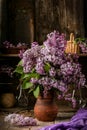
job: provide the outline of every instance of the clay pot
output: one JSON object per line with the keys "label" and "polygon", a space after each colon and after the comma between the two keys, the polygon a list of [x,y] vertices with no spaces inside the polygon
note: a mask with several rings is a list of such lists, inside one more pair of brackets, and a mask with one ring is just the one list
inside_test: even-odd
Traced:
{"label": "clay pot", "polygon": [[38,97],[36,103],[34,107],[34,116],[40,121],[47,121],[45,122],[50,121],[54,121],[57,116],[58,111],[58,107],[54,100],[54,96],[53,96],[52,92],[47,92],[49,93],[45,96],[47,97],[45,97],[41,95]]}
{"label": "clay pot", "polygon": [[15,97],[13,93],[5,93],[0,96],[1,100],[0,102],[3,107],[6,108],[10,108],[14,106],[16,102],[16,101]]}

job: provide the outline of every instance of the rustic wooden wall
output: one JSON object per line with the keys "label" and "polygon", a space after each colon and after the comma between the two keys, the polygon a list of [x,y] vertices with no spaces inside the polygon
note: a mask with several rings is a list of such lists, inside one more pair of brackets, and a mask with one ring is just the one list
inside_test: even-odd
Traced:
{"label": "rustic wooden wall", "polygon": [[87,37],[87,0],[84,0],[84,10],[83,8],[84,12],[84,23],[85,33],[85,37]]}
{"label": "rustic wooden wall", "polygon": [[1,42],[1,8],[2,0],[0,0],[0,44]]}
{"label": "rustic wooden wall", "polygon": [[35,2],[36,18],[36,37],[37,41],[38,41],[42,42],[45,38],[46,34],[54,30],[55,29],[61,31],[59,32],[63,32],[67,34],[65,35],[69,36],[70,33],[73,32],[77,35],[79,35],[83,36],[84,34],[83,16],[83,0],[71,0],[73,1],[67,0],[36,0]]}
{"label": "rustic wooden wall", "polygon": [[59,2],[56,2],[56,0],[55,1],[53,0],[38,0],[36,1],[35,2],[36,17],[35,20],[36,18],[36,40],[41,42],[44,41],[45,37],[46,39],[46,34],[56,29],[56,30],[60,30],[59,17],[58,19],[57,12],[56,14],[58,8],[57,7]]}
{"label": "rustic wooden wall", "polygon": [[[9,35],[9,39],[10,39],[14,40],[11,38],[14,38],[16,42],[21,42],[19,41],[23,42],[28,43],[33,41],[34,33],[33,34],[34,30],[32,29],[34,29],[33,25],[34,19],[33,21],[34,16],[33,11],[34,13],[33,9],[34,11],[33,7],[34,9],[33,4],[33,0],[12,0],[8,2],[8,16],[9,14],[8,22],[9,28],[8,26]],[[12,33],[9,32],[12,31]]]}
{"label": "rustic wooden wall", "polygon": [[[0,19],[1,23],[0,22],[0,27],[1,31],[0,29],[1,35],[0,39],[1,43],[4,38],[4,40],[7,39],[7,13],[6,9],[7,11],[6,6],[6,0],[1,0],[0,2],[1,6],[0,4],[1,9],[0,7],[0,15],[1,13],[0,17],[1,15]],[[1,44],[0,43],[0,45],[1,45]]]}
{"label": "rustic wooden wall", "polygon": [[2,28],[1,33],[2,33],[1,40],[2,42],[6,40],[7,40],[16,44],[19,42],[23,42],[28,43],[32,42],[34,38],[34,21],[33,17],[34,19],[33,13],[34,7],[33,0],[3,0],[1,4],[1,10],[2,16],[1,14],[2,22],[0,27]]}
{"label": "rustic wooden wall", "polygon": [[84,32],[83,19],[83,0],[71,0],[73,1],[65,0],[61,0],[61,1],[59,0],[59,8],[58,12],[59,18],[59,22],[61,27],[61,31],[62,30],[67,34],[71,34],[69,33],[74,32],[74,34],[77,34],[82,36],[83,34],[84,36]]}
{"label": "rustic wooden wall", "polygon": [[[69,34],[72,32],[73,32],[77,35],[83,36],[84,34],[84,22],[83,24],[84,17],[83,19],[84,14],[83,9],[83,5],[84,1],[82,0],[41,0],[4,0],[2,1],[7,1],[7,15],[6,17],[5,13],[2,15],[3,17],[2,25],[0,25],[4,27],[2,29],[3,35],[2,33],[3,40],[6,40],[4,34],[7,34],[8,41],[9,40],[18,42],[17,41],[25,42],[29,43],[35,40],[41,43],[46,39],[46,34],[49,33],[54,30],[58,30],[61,32],[67,33],[66,34],[68,39]],[[5,24],[6,21],[4,20],[7,18],[7,23]],[[5,7],[4,4],[3,7]],[[4,11],[3,9],[2,13]],[[5,11],[6,13],[6,8]],[[7,28],[6,26],[7,24]]]}

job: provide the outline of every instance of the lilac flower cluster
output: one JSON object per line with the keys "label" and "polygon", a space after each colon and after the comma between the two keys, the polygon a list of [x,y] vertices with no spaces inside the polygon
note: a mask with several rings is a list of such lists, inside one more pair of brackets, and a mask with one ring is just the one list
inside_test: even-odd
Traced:
{"label": "lilac flower cluster", "polygon": [[[26,50],[23,54],[23,60],[22,58],[23,64],[23,69],[25,73],[31,72],[32,70],[35,66],[36,64],[37,66],[36,62],[37,64],[37,60],[40,55],[40,51],[41,47],[40,46],[36,44],[36,42],[34,42],[31,48],[31,49]],[[39,62],[38,65],[39,67]],[[35,47],[34,45],[35,44]]]}
{"label": "lilac flower cluster", "polygon": [[[83,53],[87,53],[87,43],[83,42],[82,44],[80,41],[79,45],[81,49],[82,54]],[[87,42],[87,41],[86,40],[86,42]]]}
{"label": "lilac flower cluster", "polygon": [[[80,89],[80,88],[85,86],[86,81],[85,76],[83,73],[82,75],[81,66],[78,61],[78,57],[75,53],[75,55],[66,54],[65,51],[66,44],[67,42],[64,34],[60,34],[59,32],[55,31],[47,35],[47,40],[42,43],[44,44],[40,45],[36,42],[35,42],[31,44],[31,48],[25,51],[22,56],[22,60],[23,74],[31,74],[31,76],[24,78],[24,82],[28,82],[32,83],[31,88],[29,85],[29,87],[32,91],[36,89],[37,87],[38,86],[41,92],[43,89],[44,96],[47,92],[47,91],[52,89],[56,91],[58,95],[58,98],[65,98],[65,100],[73,101],[72,102],[74,107],[76,103],[76,99],[73,93],[73,90],[77,89],[76,88]],[[72,92],[69,92],[70,88],[71,90],[73,85],[74,86]]]}
{"label": "lilac flower cluster", "polygon": [[13,76],[13,72],[14,68],[10,66],[6,65],[4,65],[0,67],[0,72],[3,73],[7,73],[8,75],[8,76],[12,77]]}
{"label": "lilac flower cluster", "polygon": [[15,47],[19,48],[23,46],[27,46],[27,44],[19,42],[17,45],[15,45],[12,43],[8,41],[4,41],[3,43],[3,47],[8,48],[15,48]]}
{"label": "lilac flower cluster", "polygon": [[24,117],[23,115],[12,113],[14,114],[11,114],[7,115],[4,119],[4,121],[10,123],[11,125],[18,126],[36,126],[37,124],[35,119],[31,117]]}
{"label": "lilac flower cluster", "polygon": [[15,46],[11,43],[8,41],[4,41],[3,44],[4,47],[9,48],[14,48]]}
{"label": "lilac flower cluster", "polygon": [[78,44],[80,48],[80,52],[84,54],[86,54],[87,52],[87,38],[76,38],[75,40],[77,44]]}

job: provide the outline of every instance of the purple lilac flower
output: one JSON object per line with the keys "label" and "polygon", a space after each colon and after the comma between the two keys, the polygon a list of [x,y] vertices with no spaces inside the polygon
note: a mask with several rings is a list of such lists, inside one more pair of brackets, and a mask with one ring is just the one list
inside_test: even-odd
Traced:
{"label": "purple lilac flower", "polygon": [[26,43],[22,43],[20,42],[15,46],[19,48],[25,46],[23,47],[27,47],[27,44]]}
{"label": "purple lilac flower", "polygon": [[66,42],[64,34],[61,34],[60,36],[59,32],[55,31],[47,35],[47,39],[48,37],[47,41],[44,42],[44,44],[47,48],[51,47],[55,47],[56,49],[56,47],[63,48],[64,50],[64,45],[66,45]]}
{"label": "purple lilac flower", "polygon": [[38,46],[38,42],[34,42],[32,43],[31,44],[31,48],[36,46],[37,44]]}
{"label": "purple lilac flower", "polygon": [[81,47],[81,52],[83,53],[87,53],[87,44],[83,42],[84,43],[79,43],[80,49]]}
{"label": "purple lilac flower", "polygon": [[58,97],[57,97],[59,100],[63,99],[63,96],[59,94],[58,93]]}
{"label": "purple lilac flower", "polygon": [[62,74],[67,76],[68,75],[72,75],[74,70],[71,62],[67,62],[67,63],[62,64],[60,68],[61,70],[61,72]]}
{"label": "purple lilac flower", "polygon": [[49,71],[49,75],[53,77],[56,75],[56,71],[55,68],[52,67]]}
{"label": "purple lilac flower", "polygon": [[6,65],[4,65],[0,67],[0,71],[3,73],[7,73],[11,78],[13,75],[13,67]]}
{"label": "purple lilac flower", "polygon": [[47,76],[43,77],[38,80],[39,85],[40,84],[44,86],[42,87],[46,86],[50,86],[50,78]]}
{"label": "purple lilac flower", "polygon": [[37,78],[31,78],[30,82],[34,83],[35,85],[38,81],[38,79]]}
{"label": "purple lilac flower", "polygon": [[43,61],[39,58],[38,60],[35,68],[37,73],[42,74],[40,75],[44,75],[45,74],[44,65]]}
{"label": "purple lilac flower", "polygon": [[30,49],[26,50],[23,54],[23,59],[22,57],[23,63],[23,68],[25,73],[27,73],[31,71],[36,64],[37,57],[41,54],[39,54],[40,48],[39,46],[34,46],[36,47],[32,47],[32,49]]}
{"label": "purple lilac flower", "polygon": [[11,43],[8,41],[4,41],[3,44],[4,47],[9,48],[11,47],[12,48],[16,47]]}
{"label": "purple lilac flower", "polygon": [[44,86],[43,94],[45,98],[46,97],[48,93],[48,90],[51,90],[52,87],[48,85],[46,86]]}
{"label": "purple lilac flower", "polygon": [[79,87],[80,87],[83,86],[81,87],[85,86],[86,82],[86,80],[85,75],[80,73],[79,78],[80,76],[79,81]]}
{"label": "purple lilac flower", "polygon": [[62,81],[61,80],[58,84],[58,87],[59,91],[63,92],[67,92],[68,88],[64,82]]}
{"label": "purple lilac flower", "polygon": [[34,118],[30,117],[24,117],[23,115],[12,113],[14,114],[10,114],[5,117],[4,121],[7,122],[8,122],[13,125],[18,126],[36,126],[37,124],[36,120]]}
{"label": "purple lilac flower", "polygon": [[50,83],[49,83],[51,87],[56,88],[57,90],[58,86],[58,81],[55,79],[51,79],[50,77]]}
{"label": "purple lilac flower", "polygon": [[76,104],[76,99],[74,98],[72,98],[72,102],[73,108],[75,108],[77,103]]}
{"label": "purple lilac flower", "polygon": [[18,54],[21,59],[23,58],[23,53],[26,51],[23,49],[19,51],[19,54]]}

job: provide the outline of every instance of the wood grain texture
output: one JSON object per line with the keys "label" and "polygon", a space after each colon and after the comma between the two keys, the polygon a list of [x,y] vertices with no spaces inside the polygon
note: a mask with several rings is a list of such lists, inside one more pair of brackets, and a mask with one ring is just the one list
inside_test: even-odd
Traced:
{"label": "wood grain texture", "polygon": [[38,0],[36,1],[35,2],[35,7],[36,15],[35,13],[36,18],[35,16],[36,22],[36,40],[42,42],[46,38],[46,34],[54,30],[60,30],[58,31],[66,33],[67,37],[67,39],[71,32],[72,32],[76,35],[83,36],[84,34],[83,16],[83,1],[81,0],[72,0],[74,1],[66,0]]}

